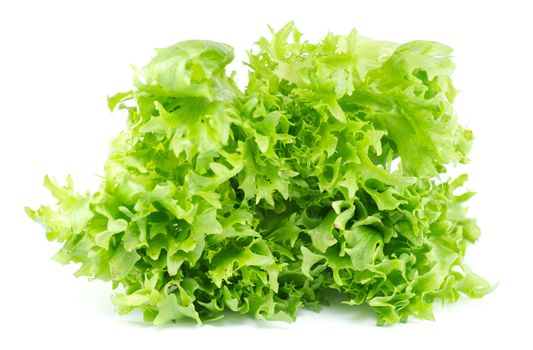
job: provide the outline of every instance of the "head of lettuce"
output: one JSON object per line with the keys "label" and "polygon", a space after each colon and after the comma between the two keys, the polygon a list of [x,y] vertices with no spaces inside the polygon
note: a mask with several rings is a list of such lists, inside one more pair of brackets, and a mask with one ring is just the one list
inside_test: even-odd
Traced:
{"label": "head of lettuce", "polygon": [[77,194],[69,177],[64,187],[46,177],[45,184],[59,203],[26,212],[46,228],[48,239],[63,243],[55,259],[62,263],[80,263],[76,275],[109,281],[118,289],[113,299],[121,315],[140,308],[146,321],[161,325],[185,317],[201,322],[220,318],[224,309],[253,315],[257,318],[292,321],[300,307],[318,309],[335,289],[350,306],[366,303],[376,312],[380,326],[407,320],[409,316],[432,320],[432,301],[454,302],[461,294],[479,298],[493,288],[462,263],[466,247],[477,239],[480,233],[474,219],[465,217],[464,203],[473,193],[455,194],[467,179],[465,174],[454,179],[444,176],[447,167],[466,162],[473,134],[458,124],[452,105],[456,92],[449,77],[454,68],[450,58],[451,48],[434,42],[416,41],[402,45],[362,38],[354,31],[346,36],[329,34],[319,43],[306,42],[291,22],[267,39],[260,38],[257,49],[248,53],[249,81],[242,91],[225,69],[234,57],[231,46],[211,41],[185,41],[160,51],[147,66],[136,72],[134,89],[109,97],[109,107],[127,109],[127,126],[113,141],[100,188],[95,193]]}

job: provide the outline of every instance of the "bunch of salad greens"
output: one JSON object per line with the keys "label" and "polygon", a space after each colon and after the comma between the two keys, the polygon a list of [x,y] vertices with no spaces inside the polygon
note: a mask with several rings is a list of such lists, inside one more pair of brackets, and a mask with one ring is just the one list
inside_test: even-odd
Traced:
{"label": "bunch of salad greens", "polygon": [[462,262],[466,247],[480,236],[475,220],[466,217],[464,204],[473,193],[456,194],[468,177],[446,178],[447,167],[466,162],[473,135],[459,124],[452,105],[456,92],[449,77],[455,67],[450,59],[451,49],[436,42],[416,41],[401,45],[360,37],[354,30],[347,36],[329,34],[319,43],[306,42],[291,22],[277,32],[272,31],[272,39],[261,38],[248,56],[249,82],[242,91],[225,69],[234,57],[232,47],[218,42],[191,40],[160,50],[147,66],[136,72],[134,89],[109,97],[109,107],[128,110],[127,127],[114,139],[99,190],[84,195],[75,191],[70,177],[64,187],[46,177],[45,185],[58,200],[57,206],[26,210],[30,217],[45,227],[48,239],[63,243],[55,259],[62,263],[80,263],[77,275],[111,282],[118,292],[113,299],[121,315],[140,308],[146,321],[160,325],[185,317],[201,322],[218,318],[227,310],[273,320],[293,321],[299,308],[318,309],[337,290],[349,305],[367,304],[376,312],[378,325],[394,324],[411,316],[432,320],[432,301],[454,302],[460,294],[479,298],[493,289]]}

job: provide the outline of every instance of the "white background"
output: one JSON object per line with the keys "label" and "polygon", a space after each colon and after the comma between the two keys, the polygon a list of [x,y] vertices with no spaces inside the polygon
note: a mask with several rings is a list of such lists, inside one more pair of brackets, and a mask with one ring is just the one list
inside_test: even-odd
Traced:
{"label": "white background", "polygon": [[[373,1],[165,1],[63,1],[2,1],[0,8],[0,210],[1,221],[0,284],[0,349],[52,348],[57,349],[108,349],[247,348],[326,348],[442,349],[490,346],[494,348],[531,349],[532,288],[533,200],[531,164],[533,147],[533,39],[532,10],[523,3],[512,1],[489,2]],[[240,64],[245,52],[261,35],[268,35],[267,23],[277,28],[293,18],[307,39],[317,40],[328,32],[347,33],[354,27],[364,36],[401,42],[418,39],[437,40],[453,47],[457,69],[453,79],[461,91],[456,104],[462,122],[472,128],[477,137],[471,155],[469,188],[479,193],[470,203],[471,214],[477,217],[484,234],[466,255],[472,269],[500,286],[483,300],[464,300],[442,308],[436,304],[436,321],[416,321],[387,328],[376,327],[374,315],[365,307],[334,306],[317,313],[302,311],[295,323],[259,322],[236,316],[202,327],[184,323],[160,329],[142,323],[139,314],[121,317],[114,312],[108,285],[71,276],[74,267],[63,267],[48,259],[58,247],[46,241],[43,230],[24,215],[22,208],[52,201],[41,185],[45,173],[61,179],[71,173],[79,189],[95,189],[106,157],[109,140],[123,127],[124,115],[107,111],[106,95],[131,87],[131,64],[146,64],[154,48],[167,46],[181,40],[195,38],[223,41],[234,46],[238,57],[231,68],[239,70],[241,86],[247,79]]]}

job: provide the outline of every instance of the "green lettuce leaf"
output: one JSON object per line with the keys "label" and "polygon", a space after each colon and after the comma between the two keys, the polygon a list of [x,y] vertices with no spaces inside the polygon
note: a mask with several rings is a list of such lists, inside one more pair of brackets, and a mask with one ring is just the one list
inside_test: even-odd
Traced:
{"label": "green lettuce leaf", "polygon": [[449,47],[434,42],[416,41],[401,45],[360,37],[355,30],[345,36],[329,34],[318,43],[306,42],[291,22],[268,38],[261,38],[248,58],[249,76],[247,87],[242,92],[225,68],[234,58],[232,47],[218,42],[190,40],[159,50],[148,66],[135,70],[134,89],[109,97],[109,109],[123,108],[129,113],[126,127],[113,141],[99,189],[93,193],[76,193],[70,176],[64,187],[46,176],[45,185],[57,199],[57,205],[25,210],[31,218],[45,227],[48,239],[63,244],[55,259],[62,263],[80,263],[76,275],[110,281],[117,290],[113,300],[122,315],[139,308],[148,322],[161,325],[184,318],[200,323],[222,317],[224,309],[265,319],[292,321],[302,306],[316,310],[327,301],[330,289],[343,293],[346,305],[368,304],[376,313],[379,326],[407,320],[411,316],[432,320],[432,304],[435,299],[453,303],[461,295],[478,298],[495,288],[467,267],[463,260],[467,246],[478,240],[479,230],[474,219],[466,217],[465,203],[472,193],[456,194],[468,177],[444,178],[448,168],[467,161],[473,133],[460,125],[452,105],[456,92],[449,77],[454,68]]}

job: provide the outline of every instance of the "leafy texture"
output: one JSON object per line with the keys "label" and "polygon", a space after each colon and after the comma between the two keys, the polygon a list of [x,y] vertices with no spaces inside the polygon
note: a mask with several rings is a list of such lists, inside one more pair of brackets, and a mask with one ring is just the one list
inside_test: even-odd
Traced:
{"label": "leafy texture", "polygon": [[454,302],[461,294],[479,298],[493,288],[462,263],[466,247],[480,236],[475,220],[465,217],[464,203],[472,193],[456,194],[467,178],[445,179],[446,166],[466,162],[473,134],[459,125],[452,104],[456,92],[449,77],[454,67],[450,59],[451,48],[434,42],[416,41],[402,45],[360,38],[355,31],[346,36],[328,35],[318,43],[303,41],[291,22],[268,39],[260,38],[257,50],[249,52],[249,83],[242,92],[224,69],[233,58],[232,47],[211,41],[185,41],[160,51],[145,68],[136,72],[134,89],[109,98],[109,107],[128,110],[127,127],[114,139],[99,191],[82,195],[74,191],[70,177],[64,187],[46,177],[45,185],[58,200],[58,206],[26,211],[47,229],[47,238],[64,244],[55,259],[63,263],[81,263],[77,275],[109,281],[120,291],[113,298],[121,315],[140,308],[146,320],[158,325],[186,317],[199,322],[219,318],[225,309],[265,319],[293,321],[299,307],[318,308],[333,289],[345,295],[345,304],[368,304],[375,310],[380,326],[407,320],[409,316],[432,320],[432,301]]}

